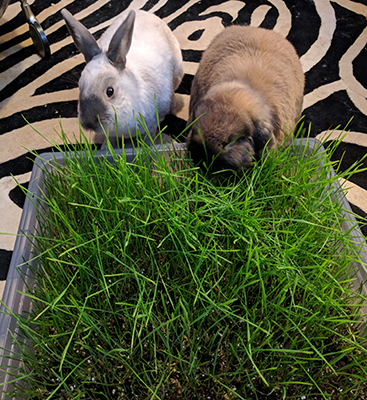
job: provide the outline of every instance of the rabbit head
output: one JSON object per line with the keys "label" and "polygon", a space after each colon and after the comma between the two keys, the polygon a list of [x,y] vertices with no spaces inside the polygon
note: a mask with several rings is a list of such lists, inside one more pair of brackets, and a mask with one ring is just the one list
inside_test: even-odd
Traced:
{"label": "rabbit head", "polygon": [[203,159],[215,170],[225,169],[237,171],[249,169],[255,160],[259,160],[272,148],[288,144],[291,140],[294,128],[301,116],[304,90],[304,75],[298,55],[289,41],[276,32],[257,27],[234,25],[226,28],[216,36],[203,54],[196,74],[192,83],[189,110],[189,123],[195,121],[188,136],[188,149],[194,162],[199,163]]}
{"label": "rabbit head", "polygon": [[133,10],[128,13],[126,18],[115,32],[110,41],[107,51],[103,51],[99,46],[91,33],[64,8],[61,12],[70,33],[78,50],[84,55],[87,64],[82,72],[79,82],[79,90],[78,115],[80,123],[84,128],[93,130],[98,134],[103,135],[102,125],[105,130],[113,134],[116,129],[116,115],[119,135],[126,135],[126,121],[134,116],[128,114],[131,93],[134,94],[133,81],[124,79],[127,73],[125,69],[126,63],[126,57],[131,45],[135,18],[135,14]]}
{"label": "rabbit head", "polygon": [[211,167],[211,171],[232,170],[238,172],[248,169],[253,165],[253,161],[260,158],[265,150],[273,147],[274,139],[272,132],[274,122],[271,111],[258,95],[254,95],[249,87],[237,82],[227,82],[212,87],[202,99],[194,106],[191,119],[194,121],[189,132],[187,142],[187,148],[195,164],[200,165],[204,162]]}

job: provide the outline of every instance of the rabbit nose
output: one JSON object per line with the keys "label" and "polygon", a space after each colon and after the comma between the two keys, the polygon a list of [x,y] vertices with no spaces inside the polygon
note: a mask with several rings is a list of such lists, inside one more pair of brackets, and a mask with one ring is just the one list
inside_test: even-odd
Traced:
{"label": "rabbit nose", "polygon": [[95,131],[97,126],[98,120],[97,118],[93,119],[93,121],[89,120],[86,119],[81,117],[80,119],[80,123],[81,121],[83,127],[88,130],[93,130]]}
{"label": "rabbit nose", "polygon": [[95,96],[92,96],[87,98],[80,98],[79,103],[79,117],[80,121],[84,127],[88,129],[95,130],[99,125],[99,121],[98,117],[102,117],[105,114],[106,110],[105,106],[100,99]]}

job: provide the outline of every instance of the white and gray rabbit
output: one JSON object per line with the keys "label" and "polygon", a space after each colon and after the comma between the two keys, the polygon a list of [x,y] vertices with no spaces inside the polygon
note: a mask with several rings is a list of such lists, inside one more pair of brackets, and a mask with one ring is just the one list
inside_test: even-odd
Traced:
{"label": "white and gray rabbit", "polygon": [[265,148],[269,149],[283,143],[301,116],[304,91],[304,76],[299,58],[292,44],[276,32],[260,28],[245,26],[231,26],[216,36],[203,55],[197,73],[192,82],[188,124],[194,122],[188,135],[187,146],[193,160],[197,164],[204,162],[208,165],[212,164],[212,170],[219,171],[225,169],[240,171],[250,168],[254,160],[261,158]]}
{"label": "white and gray rabbit", "polygon": [[[160,122],[169,113],[173,111],[175,103],[174,92],[180,84],[183,75],[181,50],[177,40],[168,26],[163,20],[151,13],[140,10],[136,11],[126,10],[120,14],[101,37],[98,43],[90,32],[64,8],[61,13],[77,48],[85,57],[86,65],[82,72],[79,82],[78,118],[83,127],[96,132],[96,142],[100,141],[104,135],[101,123],[108,134],[112,143],[116,141],[116,115],[119,138],[130,139],[136,137],[135,126],[141,113],[152,137],[156,136],[157,126],[157,111]],[[138,125],[143,136],[145,131]]]}

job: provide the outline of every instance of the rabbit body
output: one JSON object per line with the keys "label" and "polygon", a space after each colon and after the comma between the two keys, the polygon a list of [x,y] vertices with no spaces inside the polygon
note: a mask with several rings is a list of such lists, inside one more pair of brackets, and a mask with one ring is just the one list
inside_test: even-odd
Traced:
{"label": "rabbit body", "polygon": [[282,143],[300,118],[302,110],[304,87],[304,76],[299,58],[292,44],[276,32],[261,28],[238,26],[231,26],[216,36],[203,55],[197,72],[192,83],[188,125],[197,119],[193,124],[188,134],[187,147],[194,162],[199,164],[203,161],[210,163],[213,156],[216,156],[212,166],[213,170],[229,169],[239,171],[250,168],[254,159],[260,158],[265,148],[270,149]]}
{"label": "rabbit body", "polygon": [[[177,40],[166,23],[154,14],[140,10],[133,12],[127,10],[120,14],[101,37],[92,54],[89,54],[94,39],[86,29],[67,12],[63,11],[63,16],[78,48],[85,56],[87,63],[81,75],[79,82],[79,89],[78,116],[83,127],[97,132],[96,141],[100,141],[100,137],[104,137],[102,125],[112,141],[116,135],[115,111],[117,120],[118,136],[127,139],[136,135],[135,129],[137,125],[144,137],[144,131],[138,122],[139,114],[141,114],[150,133],[154,137],[157,130],[157,109],[159,121],[172,111],[174,106],[174,93],[181,81],[183,75],[181,51]],[[79,32],[84,28],[83,35]]]}

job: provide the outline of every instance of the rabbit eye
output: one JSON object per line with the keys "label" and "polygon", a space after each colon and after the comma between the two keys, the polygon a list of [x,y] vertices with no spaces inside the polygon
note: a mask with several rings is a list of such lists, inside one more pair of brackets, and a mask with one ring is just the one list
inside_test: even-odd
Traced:
{"label": "rabbit eye", "polygon": [[114,89],[112,87],[108,87],[106,91],[106,93],[109,98],[113,96],[114,92]]}

